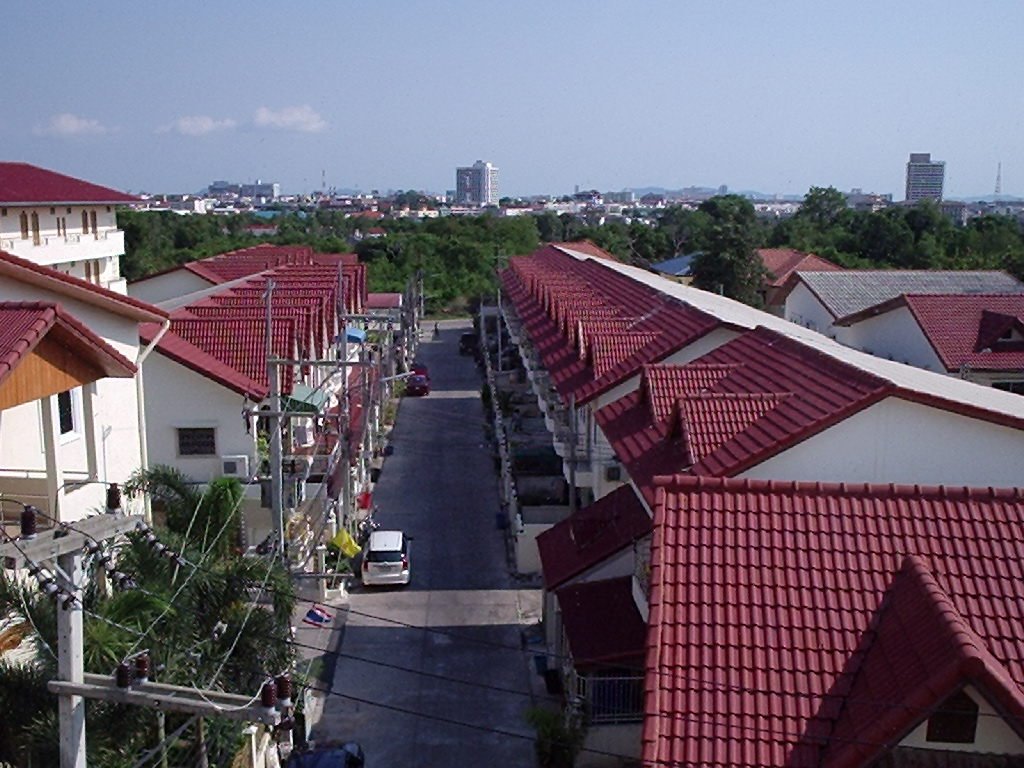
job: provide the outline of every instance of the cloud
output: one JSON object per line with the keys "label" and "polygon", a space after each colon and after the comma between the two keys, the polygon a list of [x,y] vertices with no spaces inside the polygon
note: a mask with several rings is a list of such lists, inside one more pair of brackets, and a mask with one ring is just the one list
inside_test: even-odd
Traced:
{"label": "cloud", "polygon": [[183,116],[176,119],[169,124],[160,128],[158,132],[176,132],[182,135],[193,136],[200,136],[219,131],[231,130],[237,126],[236,121],[230,118],[218,119],[204,115]]}
{"label": "cloud", "polygon": [[261,107],[256,111],[254,122],[258,126],[276,129],[312,133],[321,132],[327,127],[327,123],[317,112],[307,105],[282,108],[276,111],[266,107]]}
{"label": "cloud", "polygon": [[89,135],[100,135],[108,133],[108,129],[95,119],[81,117],[68,113],[62,113],[53,116],[47,125],[38,127],[34,130],[37,135],[45,135],[61,137],[67,137]]}

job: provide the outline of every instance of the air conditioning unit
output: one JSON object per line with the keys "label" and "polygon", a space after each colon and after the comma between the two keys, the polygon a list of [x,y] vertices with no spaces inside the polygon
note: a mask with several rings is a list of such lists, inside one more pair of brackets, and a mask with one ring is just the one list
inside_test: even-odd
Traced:
{"label": "air conditioning unit", "polygon": [[616,464],[611,464],[613,465],[606,466],[604,470],[604,477],[607,482],[617,482],[621,481],[622,473],[622,469],[620,465]]}
{"label": "air conditioning unit", "polygon": [[229,455],[220,457],[222,465],[221,475],[229,477],[244,478],[249,478],[249,457],[246,455]]}

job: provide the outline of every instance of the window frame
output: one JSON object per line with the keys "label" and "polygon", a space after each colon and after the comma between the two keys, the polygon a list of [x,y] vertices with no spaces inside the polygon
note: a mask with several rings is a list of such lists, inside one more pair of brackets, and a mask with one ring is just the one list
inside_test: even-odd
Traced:
{"label": "window frame", "polygon": [[[217,443],[216,427],[208,425],[192,425],[190,426],[179,426],[175,427],[175,446],[177,458],[206,458],[218,456]],[[182,442],[183,432],[187,432],[196,433],[201,431],[210,433],[209,438],[212,452],[182,451]]]}
{"label": "window frame", "polygon": [[[56,414],[60,443],[64,444],[82,438],[84,430],[84,420],[82,394],[82,387],[76,387],[57,394],[58,401]],[[60,401],[63,396],[68,396],[69,417],[71,424],[70,429],[64,431]]]}

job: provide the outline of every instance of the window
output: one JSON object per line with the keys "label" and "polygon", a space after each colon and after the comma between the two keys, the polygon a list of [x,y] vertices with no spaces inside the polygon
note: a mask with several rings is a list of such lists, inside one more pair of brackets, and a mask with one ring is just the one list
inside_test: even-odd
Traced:
{"label": "window", "polygon": [[92,232],[94,236],[98,236],[97,222],[97,216],[95,210],[90,212],[90,224]]}
{"label": "window", "polygon": [[1016,394],[1024,394],[1024,381],[997,381],[992,384],[993,388],[1004,391]]}
{"label": "window", "polygon": [[87,211],[83,210],[82,213],[82,230],[83,234],[88,234],[89,230],[89,220]]}
{"label": "window", "polygon": [[60,434],[64,435],[75,432],[75,405],[71,390],[58,393],[58,411],[60,430]]}
{"label": "window", "polygon": [[28,239],[29,235],[29,221],[28,216],[26,212],[22,211],[20,215],[21,239]]}
{"label": "window", "polygon": [[215,428],[177,428],[178,452],[179,456],[207,456],[216,454]]}
{"label": "window", "polygon": [[33,244],[37,246],[41,244],[41,240],[39,216],[37,212],[32,212],[31,217],[31,224]]}
{"label": "window", "polygon": [[55,215],[55,208],[53,207],[51,207],[49,211],[51,215]]}
{"label": "window", "polygon": [[928,720],[926,738],[930,742],[969,744],[975,741],[979,707],[967,693],[960,691],[948,698]]}

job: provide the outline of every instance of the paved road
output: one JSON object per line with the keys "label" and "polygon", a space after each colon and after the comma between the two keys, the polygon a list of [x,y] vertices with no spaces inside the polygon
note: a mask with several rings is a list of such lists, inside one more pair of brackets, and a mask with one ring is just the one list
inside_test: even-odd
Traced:
{"label": "paved road", "polygon": [[510,577],[502,533],[496,528],[497,484],[490,452],[484,441],[479,378],[471,358],[457,355],[458,336],[468,323],[445,322],[440,340],[424,339],[418,359],[430,367],[433,390],[429,396],[402,400],[393,439],[395,454],[387,459],[374,498],[382,528],[401,528],[411,535],[412,584],[404,588],[353,588],[333,682],[334,695],[326,697],[323,715],[311,734],[314,739],[355,739],[363,745],[369,766],[534,766],[533,734],[523,717],[530,705],[531,677],[527,656],[520,649],[521,627],[538,621],[541,593],[535,588],[518,588]]}

